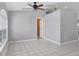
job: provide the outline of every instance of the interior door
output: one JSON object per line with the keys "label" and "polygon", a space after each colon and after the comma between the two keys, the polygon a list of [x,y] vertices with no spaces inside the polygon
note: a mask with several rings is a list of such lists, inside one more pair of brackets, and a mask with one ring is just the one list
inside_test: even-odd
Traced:
{"label": "interior door", "polygon": [[37,38],[40,38],[40,17],[38,15],[37,20]]}

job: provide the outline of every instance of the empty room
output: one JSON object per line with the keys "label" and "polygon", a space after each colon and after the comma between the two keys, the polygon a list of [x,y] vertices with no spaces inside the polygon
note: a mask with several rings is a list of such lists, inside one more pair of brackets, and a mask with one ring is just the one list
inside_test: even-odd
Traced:
{"label": "empty room", "polygon": [[79,2],[0,2],[0,56],[79,56]]}

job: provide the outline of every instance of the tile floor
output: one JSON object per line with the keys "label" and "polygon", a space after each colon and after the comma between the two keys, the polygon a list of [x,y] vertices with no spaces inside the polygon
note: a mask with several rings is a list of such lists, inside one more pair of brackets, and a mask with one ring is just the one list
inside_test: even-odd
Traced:
{"label": "tile floor", "polygon": [[60,46],[56,44],[50,42],[44,39],[39,39],[41,40],[34,40],[30,41],[18,42],[9,43],[9,45],[7,51],[6,56],[79,56],[79,43],[77,42],[71,44],[63,45]]}

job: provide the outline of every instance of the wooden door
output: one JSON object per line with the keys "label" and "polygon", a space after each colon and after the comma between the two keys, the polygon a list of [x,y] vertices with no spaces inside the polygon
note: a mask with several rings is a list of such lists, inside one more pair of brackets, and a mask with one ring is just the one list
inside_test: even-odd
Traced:
{"label": "wooden door", "polygon": [[37,38],[40,38],[40,17],[38,15],[37,20]]}

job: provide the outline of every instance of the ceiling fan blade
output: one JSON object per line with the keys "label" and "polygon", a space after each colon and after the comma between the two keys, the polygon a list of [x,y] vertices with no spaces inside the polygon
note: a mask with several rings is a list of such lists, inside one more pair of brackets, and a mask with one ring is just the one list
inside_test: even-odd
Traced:
{"label": "ceiling fan blade", "polygon": [[30,4],[29,4],[28,5],[32,7],[34,6]]}
{"label": "ceiling fan blade", "polygon": [[38,4],[38,7],[42,7],[43,5],[44,4],[40,4],[39,6]]}
{"label": "ceiling fan blade", "polygon": [[44,10],[46,9],[40,8],[36,8],[40,10]]}

